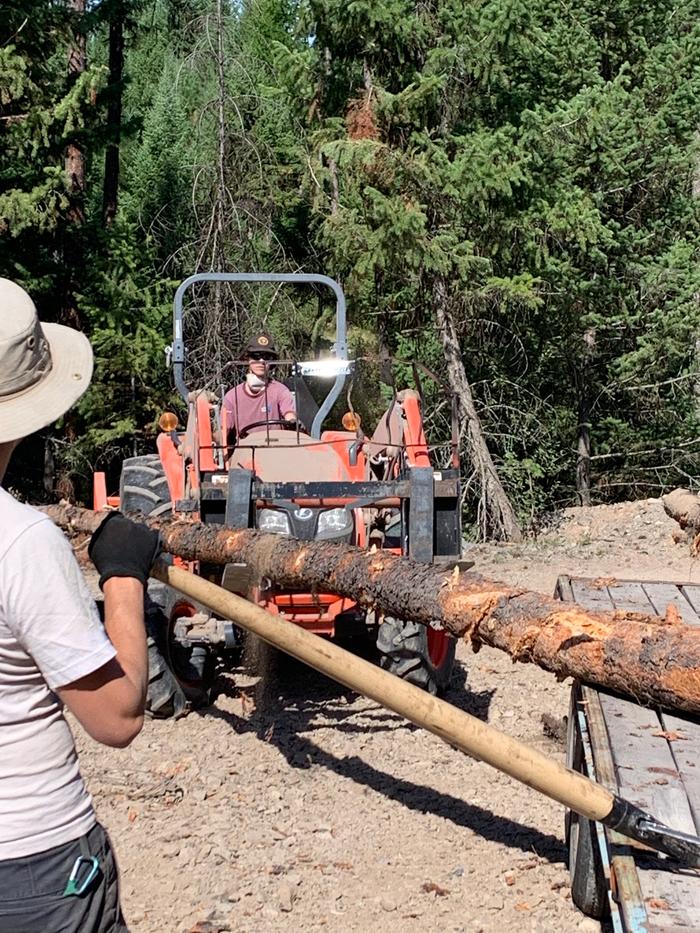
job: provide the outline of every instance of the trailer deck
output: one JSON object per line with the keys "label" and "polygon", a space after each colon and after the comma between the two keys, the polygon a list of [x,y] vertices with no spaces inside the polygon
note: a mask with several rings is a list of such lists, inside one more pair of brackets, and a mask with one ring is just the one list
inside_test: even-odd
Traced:
{"label": "trailer deck", "polygon": [[[575,683],[572,689],[567,765],[592,777],[675,829],[700,836],[700,720],[680,713],[646,708],[617,696]],[[570,864],[574,900],[583,911],[600,917],[609,911],[614,931],[643,931],[700,930],[700,871],[679,869],[665,857],[654,854],[626,838],[597,824],[581,827],[579,818],[569,813],[566,824],[572,839]],[[564,601],[574,601],[589,609],[624,609],[665,616],[668,604],[675,606],[684,622],[700,627],[700,585],[634,581],[596,580],[561,576],[555,594]]]}

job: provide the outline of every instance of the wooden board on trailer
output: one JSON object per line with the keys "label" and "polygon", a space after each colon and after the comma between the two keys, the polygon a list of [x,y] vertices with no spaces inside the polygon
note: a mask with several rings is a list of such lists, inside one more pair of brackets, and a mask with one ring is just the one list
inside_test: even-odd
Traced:
{"label": "wooden board on trailer", "polygon": [[[622,698],[585,687],[579,700],[591,709],[587,716],[594,762],[600,769],[602,782],[610,785],[612,761],[616,785],[610,788],[674,828],[697,835],[700,831],[700,723],[697,718],[645,708]],[[660,931],[700,929],[700,873],[690,870],[674,870],[667,859],[647,853],[614,833],[607,833],[613,879],[625,928],[631,930]],[[556,592],[563,599],[576,601],[585,607],[634,610],[664,616],[669,605],[673,605],[687,625],[700,625],[700,585],[561,577]]]}

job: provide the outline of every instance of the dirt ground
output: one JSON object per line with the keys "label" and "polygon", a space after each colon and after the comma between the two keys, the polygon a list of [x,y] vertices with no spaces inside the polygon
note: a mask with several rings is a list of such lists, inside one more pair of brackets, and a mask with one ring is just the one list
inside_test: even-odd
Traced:
{"label": "dirt ground", "polygon": [[[527,788],[452,749],[393,714],[296,664],[281,665],[272,692],[241,670],[226,678],[214,707],[176,722],[149,722],[129,750],[112,750],[97,746],[76,729],[83,768],[100,817],[112,835],[121,867],[123,904],[130,929],[139,933],[241,931],[460,931],[598,931],[599,925],[578,913],[570,900],[563,830],[564,809]],[[476,546],[469,552],[481,572],[551,594],[558,574],[684,581],[700,581],[700,565],[689,557],[688,543],[673,541],[678,526],[665,515],[658,499],[620,505],[567,510],[556,525],[537,539],[518,546]],[[459,667],[447,700],[559,760],[565,758],[563,741],[545,733],[542,715],[561,721],[567,712],[569,685],[485,647],[477,656],[460,644]]]}

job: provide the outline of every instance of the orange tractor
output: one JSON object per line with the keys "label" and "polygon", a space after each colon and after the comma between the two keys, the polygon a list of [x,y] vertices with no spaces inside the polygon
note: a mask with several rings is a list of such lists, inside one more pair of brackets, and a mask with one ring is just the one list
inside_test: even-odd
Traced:
{"label": "orange tractor", "polygon": [[[161,419],[156,453],[124,460],[118,498],[107,498],[103,473],[95,477],[95,508],[118,504],[123,511],[249,528],[306,540],[320,540],[387,549],[423,561],[457,565],[462,553],[459,465],[454,441],[451,467],[439,471],[433,467],[424,431],[419,392],[408,389],[397,393],[370,436],[363,432],[360,419],[352,410],[342,417],[342,429],[326,427],[354,365],[347,352],[345,298],[338,282],[318,274],[206,274],[192,275],[179,286],[174,301],[174,340],[170,352],[175,384],[188,408],[186,429],[179,432],[177,417],[167,412]],[[336,340],[329,357],[302,362],[280,360],[276,367],[290,369],[287,384],[296,398],[297,422],[263,422],[263,429],[230,438],[222,398],[206,391],[191,391],[185,380],[186,358],[183,325],[183,298],[188,288],[202,282],[290,283],[332,289],[336,304]],[[349,599],[332,594],[278,590],[271,581],[253,579],[245,563],[222,567],[194,564],[189,569],[264,607],[269,612],[330,639],[361,634],[374,637],[383,667],[436,694],[450,682],[456,643],[444,631],[367,612]],[[209,701],[217,667],[232,663],[242,646],[242,635],[231,621],[218,619],[163,584],[151,580],[147,601],[150,673],[148,706],[153,716],[172,716]],[[323,379],[332,381],[318,405],[309,385]]]}

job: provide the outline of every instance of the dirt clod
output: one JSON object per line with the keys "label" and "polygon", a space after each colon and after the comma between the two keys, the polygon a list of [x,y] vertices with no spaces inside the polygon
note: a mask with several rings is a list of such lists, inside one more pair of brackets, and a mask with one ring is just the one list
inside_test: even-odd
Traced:
{"label": "dirt clod", "polygon": [[280,885],[277,892],[277,904],[280,910],[284,912],[291,912],[294,904],[295,895],[290,885],[285,883]]}

